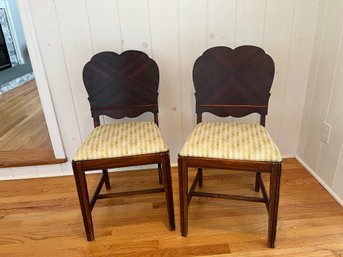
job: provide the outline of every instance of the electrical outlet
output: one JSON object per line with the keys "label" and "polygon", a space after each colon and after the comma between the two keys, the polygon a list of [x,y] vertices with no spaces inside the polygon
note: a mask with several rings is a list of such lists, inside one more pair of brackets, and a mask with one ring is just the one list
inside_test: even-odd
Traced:
{"label": "electrical outlet", "polygon": [[329,143],[330,136],[331,132],[331,127],[332,129],[331,125],[326,122],[323,122],[321,132],[321,138],[320,136],[321,141],[327,144]]}

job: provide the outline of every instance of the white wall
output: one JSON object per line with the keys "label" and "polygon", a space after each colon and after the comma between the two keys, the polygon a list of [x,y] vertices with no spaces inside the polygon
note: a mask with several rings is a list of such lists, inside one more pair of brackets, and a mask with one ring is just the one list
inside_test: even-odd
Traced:
{"label": "white wall", "polygon": [[[306,94],[304,114],[302,122],[300,141],[297,154],[299,159],[307,165],[309,169],[330,192],[343,204],[343,100],[343,47],[342,43],[343,29],[343,1],[339,0],[324,0],[320,2],[320,11],[318,16],[315,40],[313,50],[307,94]],[[330,139],[328,145],[320,140],[322,125],[323,121],[329,123],[332,127]]]}
{"label": "white wall", "polygon": [[[276,75],[272,90],[267,126],[285,156],[294,156],[298,145],[301,121],[312,51],[319,0],[135,0],[28,0],[29,2],[40,51],[67,157],[70,161],[82,141],[92,129],[92,125],[86,93],[81,78],[81,72],[84,65],[95,53],[105,50],[120,52],[129,49],[137,49],[143,51],[156,60],[160,68],[161,79],[159,100],[160,106],[160,126],[164,137],[171,150],[172,162],[176,163],[176,156],[195,123],[194,89],[191,77],[194,60],[206,49],[216,45],[225,45],[233,48],[243,44],[253,44],[263,47],[274,59],[276,66]],[[70,162],[60,166],[64,172],[69,174],[71,170]],[[252,115],[244,121],[257,121],[256,115]],[[16,169],[10,169],[11,176],[17,177]],[[26,168],[26,173],[30,174],[33,168]],[[33,176],[39,176],[36,167]],[[214,119],[209,114],[206,119]],[[50,166],[55,170],[57,166]]]}

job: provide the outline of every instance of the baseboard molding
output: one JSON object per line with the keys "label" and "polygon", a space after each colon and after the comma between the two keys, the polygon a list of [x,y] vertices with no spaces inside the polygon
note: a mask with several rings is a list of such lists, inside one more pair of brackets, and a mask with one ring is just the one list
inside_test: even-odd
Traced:
{"label": "baseboard molding", "polygon": [[[45,169],[40,169],[41,166],[32,166],[18,167],[6,168],[0,167],[0,181],[5,180],[20,180],[25,179],[46,178],[51,177],[68,176],[73,175],[73,173],[70,166],[70,171],[63,172],[61,166],[52,165],[48,165],[49,167]],[[134,166],[122,168],[113,169],[109,169],[109,172],[115,172],[129,170],[156,169],[158,165],[146,165],[142,166]],[[101,171],[91,171],[86,174],[94,174],[101,173]],[[176,168],[178,163],[171,163],[171,167]]]}
{"label": "baseboard molding", "polygon": [[297,161],[299,161],[306,170],[322,185],[331,195],[343,208],[343,199],[342,199],[334,192],[330,186],[326,184],[326,182],[319,177],[302,159],[297,154],[295,157]]}
{"label": "baseboard molding", "polygon": [[284,159],[291,158],[295,158],[295,154],[282,154],[282,158]]}
{"label": "baseboard molding", "polygon": [[[14,176],[13,175],[9,176],[2,176],[0,177],[0,181],[17,180],[36,179],[43,178],[60,177],[65,176],[69,176],[73,174],[67,174],[61,171],[62,172],[50,173],[52,174],[46,173],[42,174],[32,173],[22,174]],[[1,169],[0,171],[1,173]]]}

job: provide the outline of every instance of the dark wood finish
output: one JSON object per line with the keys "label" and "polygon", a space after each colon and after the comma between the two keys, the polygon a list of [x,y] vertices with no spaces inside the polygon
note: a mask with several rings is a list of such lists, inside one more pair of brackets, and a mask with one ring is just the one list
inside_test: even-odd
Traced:
{"label": "dark wood finish", "polygon": [[169,229],[173,231],[175,228],[174,207],[173,195],[172,184],[171,170],[170,163],[169,153],[165,153],[162,159],[162,169],[163,177],[162,181],[164,186],[165,191],[165,195],[169,220]]}
{"label": "dark wood finish", "polygon": [[257,175],[257,180],[258,184],[261,189],[261,191],[262,195],[265,200],[266,207],[268,210],[269,206],[269,197],[267,193],[267,191],[263,182],[263,180],[261,176],[261,173],[258,172]]}
{"label": "dark wood finish", "polygon": [[265,126],[265,123],[266,115],[261,115],[260,118],[260,124],[263,126]]}
{"label": "dark wood finish", "polygon": [[259,202],[263,203],[265,202],[265,198],[246,196],[236,195],[220,194],[216,193],[198,192],[193,192],[194,197],[195,196],[204,197],[218,198],[236,200],[242,200],[246,201]]}
{"label": "dark wood finish", "polygon": [[158,167],[158,172],[159,184],[162,184],[163,182],[163,177],[161,165],[159,162]]}
{"label": "dark wood finish", "polygon": [[100,159],[96,160],[88,160],[82,161],[81,165],[83,170],[86,171],[99,170],[98,166],[101,166],[103,170],[104,169],[115,168],[128,167],[137,165],[141,165],[152,164],[161,163],[161,156],[157,154],[148,154],[144,155],[141,155],[131,156],[116,158]]}
{"label": "dark wood finish", "polygon": [[255,182],[255,192],[259,192],[260,187],[259,180],[258,182],[259,176],[262,174],[259,172],[256,173]]}
{"label": "dark wood finish", "polygon": [[[94,127],[101,126],[99,115],[105,115],[117,119],[125,117],[136,117],[146,112],[152,112],[154,117],[154,121],[158,126],[158,103],[157,103],[159,79],[159,72],[157,64],[144,53],[139,51],[127,51],[119,55],[112,52],[103,52],[95,55],[85,66],[83,72],[83,76],[84,82],[89,98],[94,125]],[[105,199],[109,198],[165,192],[168,218],[170,230],[175,230],[174,212],[169,151],[149,154],[92,160],[76,161],[72,162],[75,179],[87,238],[90,241],[94,239],[94,233],[91,212],[95,205],[98,199]],[[143,165],[146,164],[158,164],[158,170],[159,182],[163,187],[149,189],[121,192],[101,194],[104,183],[107,190],[111,189],[108,171],[109,168],[116,168]],[[102,176],[96,187],[91,200],[89,198],[85,173],[92,170],[102,170]]]}
{"label": "dark wood finish", "polygon": [[159,76],[159,70],[155,61],[151,59],[144,53],[139,51],[129,50],[119,54],[112,52],[102,52],[95,55],[90,60],[85,66],[83,70],[83,79],[89,98],[88,98],[91,107],[92,117],[97,117],[100,115],[106,115],[113,118],[118,119],[125,117],[136,117],[146,112],[158,113],[158,105],[157,100],[158,96]]}
{"label": "dark wood finish", "polygon": [[[232,167],[232,169],[246,171],[251,171],[256,172],[256,169],[260,171],[261,172],[270,172],[270,171],[272,167],[272,163],[268,162],[246,161],[235,160],[217,159],[213,158],[193,157],[187,157],[187,162],[188,166],[193,167],[213,168],[220,169],[227,169],[228,166]],[[183,156],[178,156],[181,157]]]}
{"label": "dark wood finish", "polygon": [[110,190],[111,188],[110,182],[109,179],[108,171],[109,170],[105,169],[104,168],[103,173],[105,185],[107,190]]}
{"label": "dark wood finish", "polygon": [[186,161],[185,158],[180,158],[179,156],[178,160],[179,180],[179,188],[180,208],[180,215],[181,235],[185,237],[186,237],[188,233],[188,207],[189,203],[188,194],[188,169],[186,165]]}
{"label": "dark wood finish", "polygon": [[[105,175],[104,173],[101,177],[95,190],[91,200],[90,202],[91,210],[93,209],[97,199],[99,198],[100,192],[105,182]],[[106,189],[108,190],[107,187]]]}
{"label": "dark wood finish", "polygon": [[194,179],[190,189],[188,193],[188,206],[190,202],[192,198],[192,197],[194,194],[197,184],[199,184],[199,188],[200,186],[200,179],[202,176],[202,170],[200,169],[198,169],[198,171]]}
{"label": "dark wood finish", "polygon": [[267,114],[269,98],[275,70],[273,61],[271,57],[265,53],[263,49],[252,46],[241,46],[235,49],[228,48],[228,47],[221,46],[209,49],[202,54],[196,61],[193,68],[193,78],[195,90],[196,104],[196,113],[209,112],[221,117],[231,116],[242,117],[254,112],[264,115]]}
{"label": "dark wood finish", "polygon": [[85,173],[83,172],[81,167],[80,162],[72,162],[74,175],[80,203],[83,219],[85,229],[88,242],[94,239],[93,224],[91,214],[91,208],[89,200],[88,190],[87,186]]}
{"label": "dark wood finish", "polygon": [[[202,113],[209,112],[221,117],[231,116],[240,117],[253,113],[261,114],[260,124],[265,126],[265,118],[267,114],[269,98],[275,70],[272,58],[260,48],[253,46],[243,46],[233,49],[221,46],[208,49],[196,61],[193,68],[193,78],[195,90],[197,123],[202,122]],[[268,247],[274,248],[276,236],[279,194],[281,171],[281,163],[276,162],[220,159],[182,156],[178,156],[179,169],[180,218],[182,236],[188,236],[188,206],[193,196],[229,199],[265,203],[268,211]],[[203,172],[202,168],[235,170],[256,172],[255,191],[261,190],[262,197],[257,197],[238,195],[201,192],[196,191],[196,185],[203,186]],[[190,190],[188,192],[188,171],[189,167],[199,168]],[[261,173],[270,173],[269,197],[262,179]]]}
{"label": "dark wood finish", "polygon": [[198,184],[200,188],[203,187],[203,172],[202,168],[198,168],[199,177],[199,181]]}
{"label": "dark wood finish", "polygon": [[154,113],[154,120],[155,124],[159,125],[158,114],[156,113]]}
{"label": "dark wood finish", "polygon": [[96,198],[101,199],[117,197],[128,196],[141,195],[155,193],[160,193],[165,191],[164,188],[153,188],[155,189],[150,189],[131,191],[123,192],[111,193],[101,194]]}
{"label": "dark wood finish", "polygon": [[94,127],[97,127],[101,125],[100,123],[100,119],[99,116],[95,116],[97,117],[93,117],[93,121]]}
{"label": "dark wood finish", "polygon": [[270,194],[269,192],[270,197],[268,209],[268,247],[273,248],[274,248],[275,241],[276,237],[277,223],[278,207],[280,186],[281,172],[281,163],[273,163],[273,167],[270,176],[270,184],[269,188]]}

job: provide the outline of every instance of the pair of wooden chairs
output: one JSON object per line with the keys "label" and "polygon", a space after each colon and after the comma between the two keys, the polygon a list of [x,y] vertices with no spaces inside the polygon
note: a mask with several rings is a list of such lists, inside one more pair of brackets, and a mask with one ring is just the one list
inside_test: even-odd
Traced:
{"label": "pair of wooden chairs", "polygon": [[[233,50],[227,47],[215,47],[207,50],[196,61],[193,68],[193,79],[195,88],[197,125],[185,143],[178,157],[181,231],[182,236],[188,236],[188,206],[193,196],[232,199],[265,203],[268,211],[268,246],[273,248],[275,243],[282,158],[275,144],[264,127],[271,87],[274,75],[274,62],[261,48],[253,46],[242,46]],[[88,137],[77,152],[72,164],[85,228],[88,240],[93,240],[94,236],[91,212],[97,199],[138,194],[165,192],[170,231],[175,229],[173,198],[169,152],[158,128],[158,96],[159,72],[157,64],[144,53],[137,51],[126,51],[119,55],[112,52],[103,52],[95,55],[84,67],[83,78],[88,95],[95,128]],[[202,190],[196,191],[196,186],[203,187],[203,168],[210,168],[249,171],[256,173],[255,192],[261,190],[262,197],[206,193]],[[159,183],[164,186],[147,190],[101,194],[103,184],[110,190],[110,184],[108,172],[109,168],[125,167],[144,164],[158,164]],[[206,111],[221,117],[233,116],[240,117],[253,113],[261,114],[260,124],[213,122],[202,122],[202,115]],[[100,116],[104,115],[117,119],[125,117],[136,117],[146,112],[153,112],[155,122],[131,122],[100,125]],[[102,170],[102,176],[90,201],[88,193],[85,171]],[[188,192],[188,167],[193,167],[199,169]],[[261,172],[270,173],[269,196],[262,180]]]}

